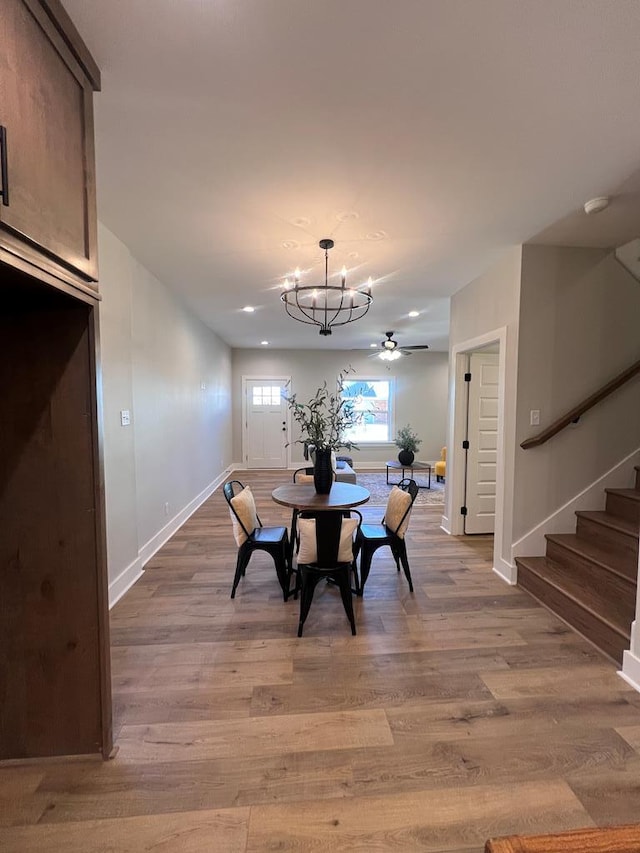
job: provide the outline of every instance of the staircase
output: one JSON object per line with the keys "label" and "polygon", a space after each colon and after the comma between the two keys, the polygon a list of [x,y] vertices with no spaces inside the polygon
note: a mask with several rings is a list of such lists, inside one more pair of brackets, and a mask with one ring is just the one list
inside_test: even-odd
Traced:
{"label": "staircase", "polygon": [[547,534],[546,557],[517,557],[518,584],[573,627],[613,660],[621,665],[623,652],[630,647],[630,631],[635,612],[640,520],[640,466],[636,466],[635,489],[606,489],[605,511],[577,511],[577,528],[574,534]]}

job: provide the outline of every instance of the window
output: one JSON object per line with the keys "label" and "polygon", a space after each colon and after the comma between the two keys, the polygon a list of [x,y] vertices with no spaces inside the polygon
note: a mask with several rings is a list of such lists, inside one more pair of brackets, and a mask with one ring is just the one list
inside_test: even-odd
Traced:
{"label": "window", "polygon": [[279,406],[281,401],[281,390],[280,386],[254,386],[252,390],[252,400],[253,406]]}
{"label": "window", "polygon": [[394,387],[393,379],[358,379],[344,379],[342,396],[354,403],[356,412],[361,413],[360,423],[345,433],[345,438],[356,443],[387,442],[392,440],[393,430],[393,409]]}

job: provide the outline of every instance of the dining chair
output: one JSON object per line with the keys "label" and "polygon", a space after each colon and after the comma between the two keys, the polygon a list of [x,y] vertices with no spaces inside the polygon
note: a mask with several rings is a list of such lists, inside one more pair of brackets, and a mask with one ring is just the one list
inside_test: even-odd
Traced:
{"label": "dining chair", "polygon": [[240,580],[245,575],[247,566],[253,552],[257,550],[265,551],[273,557],[278,579],[283,592],[284,600],[288,599],[290,581],[289,542],[287,528],[279,526],[265,527],[258,516],[254,498],[250,488],[237,480],[231,480],[224,484],[223,492],[228,504],[233,525],[234,535],[238,549],[235,574],[230,598],[235,598],[236,590]]}
{"label": "dining chair", "polygon": [[298,484],[307,483],[314,483],[313,471],[313,467],[303,467],[296,469],[293,473],[293,482]]}
{"label": "dining chair", "polygon": [[401,564],[411,592],[413,592],[413,586],[407,554],[405,536],[409,522],[412,508],[419,490],[415,480],[406,477],[398,485],[393,487],[389,495],[384,516],[380,524],[361,524],[357,532],[355,546],[356,556],[360,555],[360,583],[357,591],[359,596],[363,595],[364,587],[369,575],[373,555],[381,547],[389,545],[399,573]]}
{"label": "dining chair", "polygon": [[[339,589],[346,614],[351,626],[352,635],[356,634],[351,585],[351,573],[356,572],[354,536],[361,525],[362,515],[356,510],[351,510],[356,518],[346,518],[342,512],[318,512],[311,518],[309,513],[300,513],[298,520],[298,530],[300,537],[300,543],[298,555],[296,589],[300,588],[300,612],[298,630],[298,637],[302,636],[304,624],[308,615],[316,587],[321,580],[327,580],[334,583]],[[358,584],[356,573],[356,589]]]}

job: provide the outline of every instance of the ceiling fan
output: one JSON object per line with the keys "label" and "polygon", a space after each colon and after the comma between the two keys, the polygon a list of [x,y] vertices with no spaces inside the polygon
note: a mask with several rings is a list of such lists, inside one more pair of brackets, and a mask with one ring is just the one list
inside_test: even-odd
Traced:
{"label": "ceiling fan", "polygon": [[391,361],[396,359],[403,355],[411,355],[413,351],[430,349],[427,344],[422,345],[404,346],[401,347],[393,337],[394,331],[385,331],[386,339],[380,343],[380,351],[375,353],[375,357],[381,358],[382,360]]}

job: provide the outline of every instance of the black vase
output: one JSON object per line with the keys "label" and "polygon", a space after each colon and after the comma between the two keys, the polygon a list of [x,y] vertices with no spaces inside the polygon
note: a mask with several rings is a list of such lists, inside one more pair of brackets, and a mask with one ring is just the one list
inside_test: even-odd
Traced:
{"label": "black vase", "polygon": [[415,456],[413,452],[408,450],[401,450],[398,454],[398,459],[401,465],[408,467],[412,465],[414,460]]}
{"label": "black vase", "polygon": [[314,473],[314,483],[315,489],[318,494],[328,494],[331,490],[333,479],[333,472],[331,462],[331,450],[321,450],[316,448],[315,452]]}

